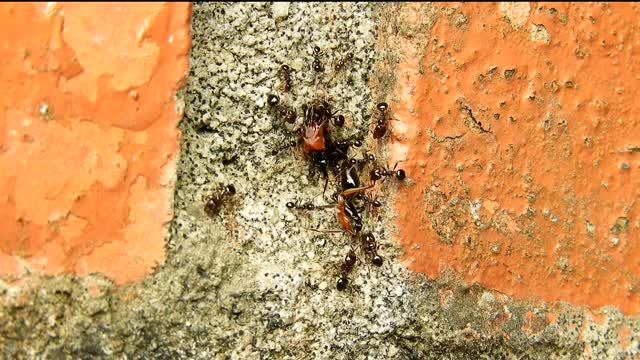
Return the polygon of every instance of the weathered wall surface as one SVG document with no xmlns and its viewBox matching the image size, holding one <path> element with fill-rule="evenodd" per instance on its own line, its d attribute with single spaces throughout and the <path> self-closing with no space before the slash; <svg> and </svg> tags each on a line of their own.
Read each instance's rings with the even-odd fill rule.
<svg viewBox="0 0 640 360">
<path fill-rule="evenodd" d="M 88 4 L 58 3 L 20 4 L 0 4 L 0 56 L 3 60 L 0 81 L 0 274 L 18 277 L 33 272 L 87 274 L 100 271 L 120 284 L 135 280 L 150 272 L 155 264 L 164 260 L 165 223 L 169 221 L 178 146 L 177 115 L 172 95 L 186 76 L 189 39 L 190 4 Z"/>
<path fill-rule="evenodd" d="M 395 160 L 402 160 L 415 185 L 400 194 L 417 201 L 397 202 L 399 241 L 404 245 L 410 268 L 435 276 L 449 266 L 462 274 L 467 282 L 478 281 L 486 286 L 523 298 L 537 297 L 547 301 L 561 300 L 596 307 L 614 304 L 630 315 L 640 312 L 640 122 L 636 119 L 640 106 L 636 95 L 640 82 L 640 30 L 636 21 L 640 13 L 637 3 L 570 4 L 489 3 L 430 6 L 425 4 L 404 9 L 399 33 L 387 27 L 386 45 L 399 44 L 396 77 L 394 139 L 392 146 Z M 436 19 L 421 13 L 427 9 L 441 15 Z"/>
<path fill-rule="evenodd" d="M 598 304 L 588 302 L 577 286 L 555 298 L 544 297 L 543 275 L 559 290 L 559 274 L 547 265 L 561 258 L 544 247 L 552 234 L 579 237 L 581 229 L 567 226 L 570 216 L 589 216 L 597 240 L 588 251 L 559 248 L 568 259 L 562 277 L 575 282 L 578 264 L 606 264 L 604 239 L 613 239 L 606 226 L 628 200 L 591 191 L 586 161 L 627 161 L 633 175 L 635 151 L 618 153 L 609 132 L 580 128 L 598 154 L 580 148 L 582 139 L 574 140 L 578 99 L 604 124 L 615 127 L 590 104 L 588 79 L 610 79 L 606 73 L 583 74 L 561 61 L 566 45 L 554 45 L 554 30 L 580 28 L 579 16 L 589 8 L 594 18 L 614 7 L 573 8 L 530 5 L 527 11 L 522 6 L 401 4 L 206 3 L 193 5 L 189 75 L 180 97 L 185 104 L 180 155 L 169 235 L 162 251 L 144 241 L 162 241 L 163 212 L 153 211 L 154 220 L 122 220 L 147 236 L 134 237 L 120 249 L 166 255 L 166 261 L 138 281 L 118 286 L 149 271 L 147 263 L 111 255 L 89 275 L 75 266 L 64 266 L 64 275 L 22 274 L 22 282 L 5 275 L 0 282 L 0 352 L 11 358 L 81 358 L 326 359 L 613 358 L 637 358 L 640 351 L 640 322 L 633 312 L 633 303 L 614 299 Z M 109 5 L 118 12 L 107 21 L 136 31 L 113 31 L 114 47 L 125 46 L 119 56 L 134 56 L 148 44 L 175 50 L 174 62 L 151 61 L 120 67 L 107 60 L 115 49 L 89 61 L 98 64 L 77 85 L 89 100 L 56 92 L 62 77 L 55 70 L 32 76 L 57 76 L 46 90 L 54 119 L 40 123 L 38 133 L 49 137 L 50 127 L 67 127 L 68 143 L 89 148 L 109 139 L 105 134 L 90 141 L 71 115 L 55 116 L 68 103 L 71 110 L 108 101 L 94 110 L 104 122 L 98 128 L 123 132 L 124 139 L 112 146 L 128 165 L 120 189 L 130 185 L 143 166 L 163 174 L 167 159 L 145 145 L 171 149 L 177 136 L 170 117 L 143 128 L 128 128 L 118 114 L 128 114 L 127 101 L 168 112 L 176 111 L 170 99 L 117 90 L 134 84 L 122 77 L 180 79 L 186 40 L 168 30 L 185 19 L 187 7 L 180 5 L 140 8 Z M 265 102 L 271 92 L 299 110 L 304 103 L 324 96 L 347 115 L 347 125 L 331 134 L 338 138 L 361 136 L 364 143 L 352 156 L 369 151 L 407 170 L 408 182 L 389 180 L 375 187 L 383 207 L 363 217 L 365 229 L 375 234 L 385 263 L 377 268 L 362 260 L 351 272 L 349 287 L 343 293 L 334 288 L 339 266 L 352 244 L 345 235 L 310 232 L 304 228 L 337 228 L 333 210 L 293 211 L 285 205 L 288 201 L 326 203 L 335 186 L 332 178 L 325 198 L 321 174 L 311 174 L 302 150 L 286 145 L 296 137 L 276 120 Z M 44 22 L 41 28 L 32 27 L 47 40 L 55 20 L 91 29 L 101 23 L 95 8 L 78 6 L 77 10 L 43 18 L 34 10 L 12 20 L 16 24 Z M 633 208 L 627 226 L 618 230 L 615 263 L 630 267 L 619 280 L 630 279 L 633 251 Z M 610 210 L 595 211 L 587 205 L 571 210 L 563 195 L 563 179 L 575 173 L 577 182 L 570 184 L 594 201 L 610 201 Z M 377 101 L 389 101 L 393 114 L 389 136 L 377 142 L 370 138 Z M 238 193 L 225 200 L 216 216 L 206 215 L 203 199 L 232 182 Z M 166 204 L 166 189 L 160 194 L 147 184 L 134 192 L 142 204 Z M 283 63 L 292 67 L 292 91 L 286 95 L 276 72 Z M 314 45 L 320 47 L 326 72 L 320 76 L 311 71 Z M 607 284 L 602 277 L 583 273 L 586 292 Z M 628 87 L 620 94 L 599 93 L 611 112 L 622 113 L 615 103 Z M 19 109 L 31 115 L 39 101 L 25 92 Z M 623 120 L 616 133 L 633 145 L 633 127 Z M 179 84 L 159 81 L 147 90 L 171 93 Z M 334 65 L 350 51 L 355 59 L 341 72 L 334 72 Z M 1 248 L 14 259 L 28 259 L 17 251 L 24 242 Z M 623 194 L 629 183 L 608 179 L 609 189 Z M 500 273 L 505 266 L 528 283 L 526 293 L 512 275 Z M 114 204 L 104 203 L 102 216 L 120 216 Z M 538 167 L 557 157 L 563 164 L 543 171 Z M 160 37 L 139 35 L 153 23 Z M 60 229 L 58 237 L 90 238 Z M 521 206 L 537 209 L 533 216 L 520 216 Z M 4 82 L 24 91 L 32 88 L 10 79 Z M 165 132 L 134 136 L 157 126 Z M 533 255 L 526 258 L 522 241 L 528 241 Z M 548 56 L 559 73 L 538 58 Z M 22 82 L 22 63 L 12 59 Z M 513 154 L 504 152 L 512 142 L 519 147 Z M 7 6 L 3 19 L 19 13 Z M 109 175 L 109 162 L 95 166 Z M 116 271 L 128 263 L 136 272 Z M 39 269 L 25 261 L 21 269 Z M 572 161 L 561 158 L 565 147 Z M 112 105 L 109 98 L 127 99 Z M 496 51 L 510 56 L 493 58 Z M 547 113 L 554 113 L 547 129 Z M 113 230 L 118 224 L 100 224 Z"/>
</svg>

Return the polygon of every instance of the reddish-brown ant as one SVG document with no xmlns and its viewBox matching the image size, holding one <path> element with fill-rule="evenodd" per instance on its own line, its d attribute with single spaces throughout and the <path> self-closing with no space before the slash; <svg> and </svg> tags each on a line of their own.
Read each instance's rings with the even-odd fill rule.
<svg viewBox="0 0 640 360">
<path fill-rule="evenodd" d="M 291 75 L 291 68 L 287 65 L 282 65 L 279 70 L 278 73 L 279 77 L 280 77 L 283 84 L 283 90 L 284 92 L 288 92 L 290 91 L 292 86 Z"/>
<path fill-rule="evenodd" d="M 278 118 L 283 119 L 290 124 L 294 124 L 297 116 L 295 110 L 289 106 L 280 103 L 280 99 L 277 95 L 271 94 L 267 97 L 267 104 L 274 108 L 276 112 Z"/>
<path fill-rule="evenodd" d="M 334 67 L 336 72 L 339 72 L 343 70 L 346 64 L 352 61 L 354 57 L 352 53 L 348 53 L 336 63 Z"/>
<path fill-rule="evenodd" d="M 374 129 L 373 138 L 378 139 L 382 137 L 386 134 L 387 129 L 388 115 L 387 116 L 388 104 L 385 102 L 379 102 L 376 107 L 379 112 L 378 119 L 376 125 Z"/>
<path fill-rule="evenodd" d="M 235 195 L 236 191 L 235 187 L 232 184 L 228 185 L 221 191 L 208 197 L 206 201 L 204 209 L 207 214 L 211 217 L 213 217 L 219 212 L 220 208 L 226 197 Z"/>
<path fill-rule="evenodd" d="M 354 251 L 351 249 L 346 255 L 343 263 L 342 263 L 340 268 L 341 270 L 340 276 L 336 284 L 337 290 L 341 291 L 345 289 L 349 282 L 347 276 L 352 270 L 357 260 L 357 257 Z"/>
<path fill-rule="evenodd" d="M 300 135 L 302 139 L 303 143 L 303 151 L 308 154 L 308 153 L 325 150 L 325 145 L 327 122 L 312 122 L 304 125 L 300 128 Z"/>
</svg>

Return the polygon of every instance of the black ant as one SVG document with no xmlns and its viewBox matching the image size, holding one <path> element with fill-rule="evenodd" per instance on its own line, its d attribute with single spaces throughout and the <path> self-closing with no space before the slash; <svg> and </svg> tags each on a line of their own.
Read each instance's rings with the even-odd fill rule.
<svg viewBox="0 0 640 360">
<path fill-rule="evenodd" d="M 383 258 L 377 253 L 378 245 L 376 241 L 374 236 L 370 233 L 365 233 L 361 238 L 366 252 L 370 255 L 372 260 L 372 264 L 379 267 L 383 265 Z"/>
<path fill-rule="evenodd" d="M 274 108 L 276 112 L 278 118 L 283 119 L 288 123 L 291 124 L 295 123 L 297 115 L 294 109 L 288 105 L 280 104 L 280 99 L 277 95 L 271 94 L 267 98 L 268 105 Z"/>
<path fill-rule="evenodd" d="M 212 195 L 207 198 L 204 209 L 207 214 L 211 217 L 214 217 L 219 212 L 220 208 L 226 197 L 232 196 L 236 194 L 236 190 L 234 186 L 230 184 L 225 187 L 221 192 Z"/>
<path fill-rule="evenodd" d="M 374 130 L 373 137 L 374 139 L 378 139 L 382 137 L 386 134 L 387 128 L 388 116 L 387 112 L 388 108 L 388 104 L 385 102 L 379 102 L 376 107 L 378 109 L 379 113 L 378 119 Z"/>
<path fill-rule="evenodd" d="M 377 198 L 377 196 L 374 198 L 373 199 L 366 195 L 363 196 L 363 201 L 365 202 L 368 211 L 372 208 L 379 208 L 383 205 L 382 204 Z"/>
<path fill-rule="evenodd" d="M 292 202 L 288 202 L 287 204 L 286 202 L 286 207 L 290 209 L 305 210 L 312 210 L 316 209 L 316 206 L 314 204 L 310 203 L 304 204 L 300 204 Z"/>
<path fill-rule="evenodd" d="M 278 74 L 281 79 L 283 83 L 283 90 L 284 92 L 288 92 L 290 91 L 292 87 L 291 74 L 291 68 L 287 65 L 281 65 L 280 70 L 279 69 Z"/>
<path fill-rule="evenodd" d="M 341 291 L 345 289 L 349 282 L 347 276 L 352 270 L 357 260 L 357 256 L 353 250 L 350 250 L 345 257 L 344 262 L 341 264 L 340 269 L 341 271 L 339 279 L 337 281 L 336 286 L 337 290 Z"/>
<path fill-rule="evenodd" d="M 321 51 L 320 53 L 320 48 L 316 45 L 313 49 L 314 57 L 313 66 L 313 70 L 317 72 L 321 72 L 324 71 L 324 67 L 321 62 L 320 59 Z"/>
<path fill-rule="evenodd" d="M 406 174 L 404 169 L 395 170 L 398 164 L 397 162 L 392 170 L 385 169 L 384 167 L 376 167 L 370 171 L 370 179 L 374 182 L 384 177 L 395 176 L 397 180 L 403 181 L 406 177 Z"/>
</svg>

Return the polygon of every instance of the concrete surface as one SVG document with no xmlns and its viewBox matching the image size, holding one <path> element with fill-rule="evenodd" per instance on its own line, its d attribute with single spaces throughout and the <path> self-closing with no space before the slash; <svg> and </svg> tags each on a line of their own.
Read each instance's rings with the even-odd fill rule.
<svg viewBox="0 0 640 360">
<path fill-rule="evenodd" d="M 464 284 L 454 272 L 445 272 L 435 280 L 408 271 L 397 259 L 403 251 L 389 239 L 394 234 L 392 202 L 414 200 L 395 190 L 414 187 L 416 181 L 400 185 L 388 180 L 380 190 L 385 207 L 364 222 L 380 241 L 386 262 L 380 269 L 358 263 L 351 275 L 353 285 L 341 293 L 334 288 L 338 265 L 350 245 L 344 235 L 313 233 L 302 228 L 336 228 L 332 211 L 294 212 L 285 207 L 287 201 L 312 201 L 322 205 L 322 180 L 320 175 L 311 176 L 301 150 L 290 148 L 271 155 L 293 137 L 275 121 L 265 104 L 267 94 L 278 91 L 277 68 L 285 62 L 293 67 L 294 91 L 283 100 L 299 105 L 320 92 L 332 97 L 349 116 L 351 125 L 337 133 L 346 136 L 369 130 L 372 119 L 368 118 L 378 100 L 392 100 L 398 78 L 393 68 L 400 58 L 392 52 L 376 51 L 376 24 L 383 24 L 399 34 L 428 30 L 441 13 L 428 6 L 421 8 L 421 23 L 408 29 L 388 19 L 411 13 L 409 4 L 374 5 L 370 4 L 206 4 L 193 6 L 191 65 L 186 87 L 180 95 L 186 116 L 180 124 L 183 139 L 176 184 L 174 216 L 167 240 L 166 260 L 153 274 L 136 283 L 120 287 L 99 273 L 84 277 L 32 275 L 19 283 L 3 281 L 0 314 L 0 352 L 11 358 L 87 358 L 354 359 L 585 358 L 633 358 L 638 356 L 640 321 L 612 306 L 593 311 L 561 302 L 554 304 L 518 300 L 476 284 Z M 326 65 L 350 50 L 357 60 L 346 72 L 330 80 L 313 78 L 310 68 L 314 45 L 321 47 Z M 217 217 L 206 216 L 203 197 L 231 182 L 238 194 L 224 203 Z M 385 150 L 367 138 L 366 148 L 384 158 Z"/>
</svg>

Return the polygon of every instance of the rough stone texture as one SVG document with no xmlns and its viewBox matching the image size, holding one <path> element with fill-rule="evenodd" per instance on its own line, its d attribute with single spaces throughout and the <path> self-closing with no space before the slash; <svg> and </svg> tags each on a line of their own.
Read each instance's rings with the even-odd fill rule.
<svg viewBox="0 0 640 360">
<path fill-rule="evenodd" d="M 271 4 L 194 4 L 190 76 L 184 93 L 185 118 L 181 125 L 184 137 L 175 198 L 175 216 L 167 243 L 167 260 L 153 275 L 136 284 L 119 289 L 100 276 L 37 278 L 22 286 L 3 284 L 3 303 L 0 312 L 0 352 L 10 357 L 45 357 L 140 358 L 293 359 L 362 359 L 577 358 L 631 358 L 638 355 L 639 321 L 621 315 L 618 310 L 606 308 L 598 315 L 563 304 L 521 303 L 475 284 L 465 285 L 448 274 L 435 281 L 410 273 L 395 260 L 401 251 L 388 239 L 393 231 L 388 225 L 392 202 L 404 200 L 385 196 L 399 187 L 389 180 L 383 187 L 385 207 L 364 224 L 379 238 L 387 262 L 381 269 L 358 264 L 351 277 L 354 284 L 345 292 L 335 291 L 336 268 L 349 246 L 343 235 L 312 233 L 302 227 L 336 228 L 332 211 L 292 212 L 284 206 L 290 200 L 323 202 L 321 175 L 309 176 L 308 166 L 299 149 L 285 148 L 275 156 L 271 154 L 293 137 L 274 120 L 265 105 L 266 95 L 278 90 L 277 68 L 285 62 L 294 68 L 294 92 L 284 100 L 298 105 L 320 90 L 333 97 L 350 117 L 351 126 L 338 133 L 345 136 L 368 130 L 373 104 L 389 96 L 396 80 L 385 65 L 394 55 L 375 51 L 375 22 L 380 13 L 392 18 L 403 15 L 403 4 L 378 8 L 370 4 L 291 4 L 285 17 L 273 18 Z M 309 69 L 314 44 L 322 48 L 326 65 L 351 50 L 357 59 L 345 74 L 316 84 Z M 225 202 L 217 217 L 205 216 L 202 196 L 233 182 L 239 194 Z M 368 142 L 365 146 L 375 151 L 375 144 Z"/>
</svg>

